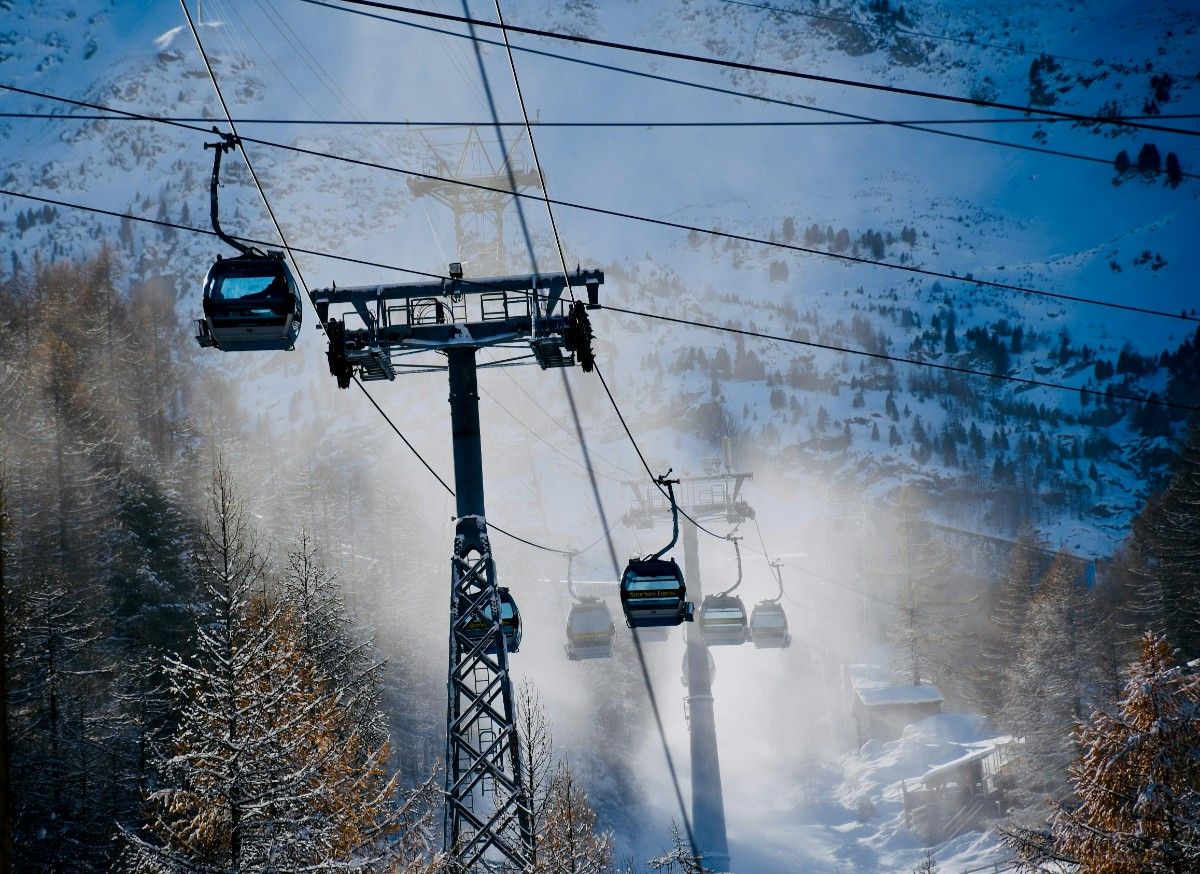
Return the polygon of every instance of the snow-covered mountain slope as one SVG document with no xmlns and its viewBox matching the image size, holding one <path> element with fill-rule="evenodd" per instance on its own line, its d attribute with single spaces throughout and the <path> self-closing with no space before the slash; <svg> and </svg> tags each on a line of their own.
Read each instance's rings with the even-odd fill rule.
<svg viewBox="0 0 1200 874">
<path fill-rule="evenodd" d="M 862 127 L 538 129 L 539 147 L 554 197 L 838 253 L 1174 312 L 1194 306 L 1189 255 L 1199 206 L 1191 179 L 1177 188 L 1096 165 L 896 128 Z M 880 497 L 900 478 L 920 477 L 945 494 L 1022 492 L 1015 508 L 990 505 L 974 518 L 950 501 L 948 518 L 1003 533 L 1030 514 L 1061 543 L 1090 553 L 1109 550 L 1165 460 L 1177 423 L 1149 422 L 1133 403 L 1102 410 L 1073 394 L 976 378 L 952 380 L 905 364 L 882 368 L 866 359 L 600 314 L 597 333 L 652 452 L 663 459 L 679 451 L 654 424 L 657 410 L 698 432 L 685 450 L 694 458 L 709 453 L 718 430 L 733 430 L 762 464 L 857 481 Z M 558 216 L 569 258 L 607 267 L 609 302 L 819 342 L 1123 393 L 1167 392 L 1170 375 L 1157 359 L 1189 339 L 1196 324 L 944 281 L 560 208 Z M 1083 112 L 1184 112 L 1195 108 L 1194 9 L 1184 3 L 1135 12 L 1117 3 L 1085 13 L 1066 4 L 973 6 L 951 21 L 919 3 L 890 14 L 845 4 L 796 15 L 723 2 L 688 2 L 676 7 L 630 3 L 514 6 L 513 20 L 658 44 L 666 33 L 675 47 L 819 73 Z M 468 49 L 462 40 L 294 3 L 254 10 L 212 2 L 202 5 L 201 30 L 235 113 L 242 116 L 487 120 Z M 112 5 L 87 13 L 44 1 L 12 8 L 1 67 L 5 82 L 144 112 L 216 117 L 218 108 L 193 46 L 173 7 Z M 197 133 L 145 123 L 5 120 L 4 187 L 204 227 L 207 160 Z M 403 176 L 254 145 L 250 150 L 293 245 L 435 272 L 455 254 L 448 215 L 411 199 Z M 532 110 L 547 119 L 818 121 L 827 116 L 518 53 Z M 181 316 L 194 303 L 194 281 L 214 247 L 208 239 L 5 199 L 0 214 L 14 263 L 85 252 L 118 233 L 137 272 L 180 276 Z M 600 60 L 809 105 L 883 118 L 980 117 L 981 111 L 866 91 L 606 55 Z M 430 165 L 423 139 L 396 129 L 243 126 L 248 135 L 421 171 Z M 1166 134 L 1096 130 L 1066 124 L 985 124 L 943 129 L 1103 158 L 1153 142 L 1192 167 L 1186 139 Z M 320 379 L 320 337 L 306 334 L 304 362 L 241 362 L 252 407 L 287 409 L 301 385 Z M 266 240 L 275 236 L 241 165 L 229 161 L 223 203 L 226 225 Z M 384 270 L 301 256 L 313 285 L 380 279 Z M 517 115 L 500 52 L 485 47 L 486 62 L 505 118 Z M 555 260 L 543 210 L 526 202 L 543 270 Z M 5 108 L 65 111 L 64 107 L 8 93 Z M 599 54 L 524 40 L 521 45 L 599 60 Z M 628 448 L 599 436 L 601 450 L 629 462 Z M 1144 356 L 1133 368 L 1117 366 L 1123 349 Z M 501 379 L 496 387 L 512 406 L 521 396 Z M 1035 447 L 1013 445 L 1032 426 Z M 422 425 L 441 429 L 437 410 Z M 959 350 L 945 348 L 949 325 Z M 546 408 L 566 414 L 557 396 Z"/>
</svg>

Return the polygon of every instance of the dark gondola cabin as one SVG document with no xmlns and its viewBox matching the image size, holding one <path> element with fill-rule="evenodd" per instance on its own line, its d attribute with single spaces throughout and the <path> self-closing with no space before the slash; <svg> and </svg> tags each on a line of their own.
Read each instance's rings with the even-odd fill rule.
<svg viewBox="0 0 1200 874">
<path fill-rule="evenodd" d="M 500 624 L 505 640 L 507 652 L 512 653 L 517 652 L 522 638 L 522 630 L 520 614 L 514 599 L 507 587 L 498 587 L 497 591 L 500 603 Z M 487 636 L 492 627 L 492 615 L 490 605 L 486 605 L 465 625 L 464 634 L 473 641 L 477 642 Z M 492 645 L 483 650 L 489 654 L 497 654 L 498 648 Z M 465 605 L 459 609 L 467 609 Z"/>
<path fill-rule="evenodd" d="M 197 341 L 202 346 L 231 351 L 289 350 L 293 348 L 302 323 L 301 296 L 282 253 L 270 252 L 266 254 L 249 253 L 230 258 L 218 258 L 209 271 L 203 289 L 203 319 L 197 322 Z"/>
<path fill-rule="evenodd" d="M 620 595 L 622 606 L 628 626 L 632 628 L 674 626 L 694 619 L 694 606 L 685 600 L 686 593 L 682 571 L 673 560 L 650 558 L 631 560 L 622 577 Z"/>
<path fill-rule="evenodd" d="M 704 634 L 705 641 L 710 645 L 740 645 L 747 640 L 747 613 L 743 602 L 738 596 L 721 594 L 706 597 L 702 603 L 700 611 L 700 624 Z"/>
<path fill-rule="evenodd" d="M 783 648 L 790 646 L 790 637 L 786 615 L 781 605 L 774 600 L 765 600 L 755 605 L 750 618 L 750 637 L 756 648 Z"/>
<path fill-rule="evenodd" d="M 597 598 L 586 598 L 573 604 L 567 620 L 567 637 L 566 652 L 569 659 L 576 660 L 607 658 L 612 656 L 615 625 L 608 607 L 603 601 Z"/>
</svg>

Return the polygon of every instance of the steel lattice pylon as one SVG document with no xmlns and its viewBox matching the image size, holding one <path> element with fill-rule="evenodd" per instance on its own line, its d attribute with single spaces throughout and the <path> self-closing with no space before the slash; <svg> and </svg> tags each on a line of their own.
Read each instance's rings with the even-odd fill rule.
<svg viewBox="0 0 1200 874">
<path fill-rule="evenodd" d="M 518 626 L 514 601 L 502 602 L 487 533 L 476 355 L 480 349 L 512 349 L 513 356 L 482 367 L 535 363 L 548 370 L 591 361 L 591 330 L 585 309 L 596 306 L 603 272 L 577 270 L 572 274 L 499 276 L 465 280 L 457 263 L 449 278 L 426 282 L 358 287 L 332 287 L 313 290 L 314 303 L 329 339 L 329 369 L 344 389 L 357 380 L 395 379 L 401 373 L 443 368 L 448 374 L 457 530 L 452 559 L 447 723 L 445 847 L 454 873 L 528 870 L 532 847 L 529 810 L 520 764 L 502 603 L 511 606 L 514 632 Z M 563 301 L 564 291 L 586 290 L 589 303 Z M 436 353 L 444 360 L 413 365 L 409 356 Z M 337 318 L 330 307 L 351 306 Z"/>
<path fill-rule="evenodd" d="M 477 518 L 460 518 L 452 565 L 450 660 L 449 664 L 445 844 L 454 861 L 455 870 L 467 871 L 482 865 L 501 871 L 525 871 L 531 842 L 529 809 L 521 768 L 518 739 L 513 718 L 513 702 L 506 643 L 500 621 L 500 604 L 491 552 L 483 521 Z M 475 622 L 491 625 L 483 635 L 466 631 Z"/>
</svg>

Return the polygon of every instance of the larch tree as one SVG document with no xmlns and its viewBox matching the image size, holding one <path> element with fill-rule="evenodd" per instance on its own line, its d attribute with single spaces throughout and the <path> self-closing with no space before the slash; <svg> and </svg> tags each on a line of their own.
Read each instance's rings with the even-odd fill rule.
<svg viewBox="0 0 1200 874">
<path fill-rule="evenodd" d="M 113 818 L 103 771 L 95 757 L 108 747 L 112 708 L 103 700 L 111 665 L 101 657 L 96 645 L 104 630 L 101 622 L 75 597 L 72 590 L 54 571 L 31 575 L 15 590 L 9 618 L 9 730 L 14 740 L 11 765 L 13 783 L 21 789 L 14 798 L 14 839 L 18 868 L 50 866 L 55 870 L 88 870 L 104 861 Z"/>
<path fill-rule="evenodd" d="M 565 762 L 559 766 L 551 783 L 540 847 L 538 864 L 531 870 L 548 874 L 606 874 L 613 869 L 613 840 L 610 834 L 598 832 L 596 815 L 583 789 L 577 784 L 569 766 Z"/>
<path fill-rule="evenodd" d="M 1147 631 L 1141 641 L 1141 656 L 1133 666 L 1114 715 L 1095 711 L 1087 722 L 1077 725 L 1077 741 L 1082 753 L 1070 772 L 1074 798 L 1054 808 L 1048 834 L 1009 836 L 1027 866 L 1034 868 L 1050 861 L 1069 862 L 1088 874 L 1180 874 L 1200 870 L 1200 677 L 1179 663 L 1178 654 L 1165 639 Z"/>
<path fill-rule="evenodd" d="M 369 641 L 355 641 L 338 580 L 322 559 L 318 548 L 307 531 L 302 531 L 287 557 L 282 576 L 280 598 L 288 607 L 295 621 L 299 644 L 307 658 L 311 660 L 330 690 L 340 695 L 343 720 L 339 731 L 344 738 L 356 732 L 363 744 L 375 749 L 387 742 L 388 731 L 381 703 L 380 677 L 383 665 L 372 658 Z"/>
<path fill-rule="evenodd" d="M 266 563 L 224 467 L 214 471 L 210 510 L 194 560 L 209 597 L 209 614 L 197 630 L 193 657 L 171 659 L 167 672 L 180 709 L 178 727 L 160 756 L 158 785 L 147 794 L 148 822 L 142 835 L 129 835 L 130 856 L 140 871 L 276 872 L 354 867 L 360 870 L 421 870 L 424 859 L 403 857 L 411 847 L 412 810 L 399 802 L 395 781 L 387 776 L 388 745 L 372 747 L 356 728 L 348 728 L 340 694 L 305 647 L 305 629 L 293 607 L 271 594 Z"/>
<path fill-rule="evenodd" d="M 1071 728 L 1087 713 L 1091 695 L 1098 681 L 1096 642 L 1099 624 L 1096 606 L 1090 592 L 1082 586 L 1083 568 L 1081 561 L 1062 551 L 1054 559 L 1031 602 L 1006 690 L 1002 723 L 1009 732 L 1025 739 L 1017 769 L 1018 783 L 1012 799 L 1020 820 L 1031 821 L 1041 818 L 1046 797 L 1061 798 L 1066 790 L 1068 768 L 1078 751 Z"/>
<path fill-rule="evenodd" d="M 603 874 L 612 870 L 612 836 L 598 831 L 596 813 L 568 765 L 557 757 L 550 723 L 536 687 L 527 679 L 517 694 L 516 726 L 520 742 L 520 753 L 529 809 L 532 838 L 530 874 Z"/>
<path fill-rule="evenodd" d="M 691 842 L 689 835 L 685 835 L 676 822 L 672 820 L 669 830 L 671 845 L 670 849 L 662 855 L 646 861 L 648 866 L 652 871 L 663 871 L 669 874 L 710 874 L 709 870 L 704 866 L 702 857 Z"/>
<path fill-rule="evenodd" d="M 1032 528 L 1026 528 L 1018 536 L 1007 558 L 1004 570 L 997 583 L 986 591 L 986 618 L 978 639 L 978 657 L 973 678 L 973 695 L 982 712 L 994 718 L 1000 715 L 1004 691 L 1018 654 L 1018 645 L 1031 600 L 1040 580 L 1047 545 Z"/>
<path fill-rule="evenodd" d="M 955 605 L 950 589 L 949 558 L 944 547 L 933 539 L 921 515 L 921 502 L 913 487 L 904 487 L 899 497 L 897 513 L 896 547 L 894 557 L 897 576 L 897 584 L 888 636 L 895 649 L 895 672 L 901 681 L 916 686 L 928 681 L 941 684 L 955 675 L 951 652 L 953 642 L 949 619 L 953 616 Z"/>
<path fill-rule="evenodd" d="M 518 692 L 516 702 L 516 728 L 520 743 L 520 755 L 524 777 L 532 842 L 530 849 L 531 867 L 535 872 L 548 872 L 554 870 L 545 863 L 542 847 L 545 839 L 553 796 L 553 786 L 557 764 L 551 727 L 536 686 L 526 678 Z"/>
<path fill-rule="evenodd" d="M 181 557 L 190 481 L 180 454 L 146 466 L 145 437 L 134 399 L 147 371 L 155 372 L 159 362 L 134 355 L 128 297 L 118 292 L 118 263 L 103 249 L 95 259 L 78 263 L 39 264 L 0 284 L 0 311 L 6 338 L 0 346 L 0 453 L 10 474 L 11 544 L 7 586 L 11 608 L 7 655 L 12 673 L 13 774 L 20 784 L 14 850 L 20 868 L 99 871 L 113 865 L 116 823 L 131 825 L 140 813 L 139 785 L 145 783 L 147 758 L 137 750 L 160 725 L 161 711 L 133 704 L 127 683 L 145 669 L 137 654 L 160 645 L 179 626 L 192 597 Z"/>
</svg>

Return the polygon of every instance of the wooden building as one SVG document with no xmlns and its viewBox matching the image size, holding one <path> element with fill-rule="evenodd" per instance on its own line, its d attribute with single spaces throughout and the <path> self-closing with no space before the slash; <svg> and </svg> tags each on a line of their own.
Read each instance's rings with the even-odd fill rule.
<svg viewBox="0 0 1200 874">
<path fill-rule="evenodd" d="M 1007 811 L 1005 792 L 1006 777 L 1013 755 L 1013 745 L 1022 742 L 1009 737 L 1001 737 L 977 745 L 959 758 L 930 769 L 919 779 L 917 787 L 910 789 L 907 783 L 902 783 L 902 789 L 906 826 L 918 834 L 929 844 L 939 843 L 965 832 L 979 829 L 984 820 L 1002 817 Z"/>
<path fill-rule="evenodd" d="M 936 686 L 929 685 L 899 687 L 891 686 L 871 688 L 855 688 L 852 706 L 852 716 L 860 745 L 871 739 L 882 741 L 893 740 L 900 737 L 905 727 L 913 723 L 942 712 L 944 698 Z"/>
</svg>

